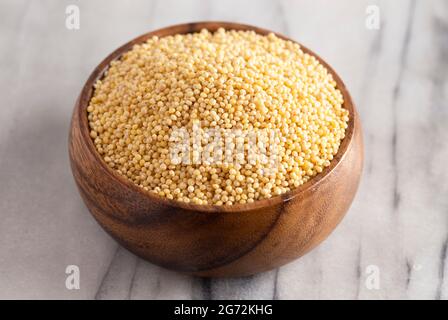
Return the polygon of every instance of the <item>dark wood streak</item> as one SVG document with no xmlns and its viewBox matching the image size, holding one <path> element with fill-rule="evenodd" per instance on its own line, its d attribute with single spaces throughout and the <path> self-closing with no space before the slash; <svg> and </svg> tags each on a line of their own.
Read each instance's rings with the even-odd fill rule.
<svg viewBox="0 0 448 320">
<path fill-rule="evenodd" d="M 434 134 L 437 132 L 438 136 L 442 130 L 446 130 L 446 105 L 445 86 L 448 79 L 448 29 L 448 23 L 435 15 L 432 20 L 432 26 L 434 42 L 438 44 L 437 49 L 437 58 L 434 67 L 434 74 L 432 78 L 431 99 L 431 117 L 430 121 L 431 125 L 436 127 L 428 134 Z M 446 238 L 441 248 L 439 264 L 439 283 L 435 297 L 438 301 L 443 298 L 443 288 L 444 280 L 446 276 L 445 271 L 447 267 L 448 243 L 448 238 Z M 428 153 L 429 157 L 428 161 L 431 161 L 440 150 L 434 143 L 429 144 L 430 149 Z M 426 175 L 429 177 L 434 177 L 435 180 L 440 180 L 439 174 L 434 172 L 429 164 L 426 169 Z M 445 11 L 448 15 L 448 4 L 445 2 Z M 448 210 L 445 209 L 447 215 Z"/>
<path fill-rule="evenodd" d="M 398 76 L 393 91 L 393 100 L 392 104 L 393 116 L 393 129 L 391 142 L 392 146 L 392 164 L 394 169 L 393 184 L 393 203 L 394 211 L 398 211 L 397 210 L 400 204 L 400 194 L 398 188 L 399 179 L 398 172 L 397 153 L 398 125 L 398 119 L 397 104 L 401 89 L 402 80 L 404 72 L 407 66 L 407 62 L 409 47 L 412 31 L 414 16 L 416 1 L 412 0 L 409 9 L 407 23 L 404 37 L 403 44 L 400 55 L 400 64 Z"/>
<path fill-rule="evenodd" d="M 278 12 L 278 16 L 281 18 L 282 24 L 281 23 L 282 28 L 282 32 L 287 35 L 291 34 L 290 33 L 287 18 L 285 11 L 284 5 L 283 5 L 282 1 L 278 0 L 276 2 L 276 8 Z"/>
<path fill-rule="evenodd" d="M 137 258 L 135 265 L 133 274 L 130 283 L 127 298 L 127 300 L 131 300 L 132 296 L 132 292 L 134 288 L 135 284 L 136 276 L 138 271 L 139 263 L 140 265 L 140 260 L 141 259 Z"/>
<path fill-rule="evenodd" d="M 278 284 L 278 280 L 279 276 L 280 268 L 277 268 L 275 271 L 274 277 L 273 292 L 272 299 L 275 300 L 279 300 Z"/>
<path fill-rule="evenodd" d="M 412 277 L 412 273 L 413 265 L 409 259 L 406 259 L 406 290 L 410 289 L 409 288 L 410 282 Z"/>
<path fill-rule="evenodd" d="M 216 260 L 210 263 L 207 267 L 207 269 L 201 270 L 196 271 L 205 271 L 209 269 L 217 268 L 228 264 L 246 255 L 257 248 L 260 243 L 265 240 L 276 226 L 281 216 L 284 211 L 284 203 L 282 203 L 278 210 L 275 220 L 273 222 L 256 241 L 254 241 L 252 245 L 245 250 L 237 254 L 228 256 L 223 259 Z"/>
<path fill-rule="evenodd" d="M 96 291 L 94 299 L 97 300 L 101 299 L 100 298 L 100 293 L 105 283 L 105 281 L 109 274 L 114 261 L 117 255 L 118 251 L 120 247 L 117 244 L 117 248 L 116 248 L 113 256 L 109 264 L 105 273 L 104 274 L 100 284 L 98 287 L 97 291 Z"/>
<path fill-rule="evenodd" d="M 446 238 L 441 249 L 440 259 L 439 270 L 439 285 L 437 289 L 436 295 L 436 299 L 438 300 L 442 299 L 443 284 L 445 276 L 445 270 L 447 258 L 448 250 L 448 238 Z"/>
<path fill-rule="evenodd" d="M 213 32 L 220 27 L 237 30 L 252 30 L 260 34 L 267 34 L 271 31 L 251 26 L 224 22 L 199 22 L 165 28 L 140 36 L 117 49 L 101 62 L 88 79 L 81 92 L 73 113 L 69 141 L 69 154 L 74 177 L 84 201 L 97 222 L 122 245 L 139 256 L 160 266 L 201 276 L 245 276 L 278 267 L 303 255 L 324 240 L 340 221 L 349 207 L 358 187 L 363 161 L 363 146 L 360 122 L 351 98 L 343 82 L 332 68 L 316 54 L 302 46 L 303 51 L 316 57 L 331 73 L 344 97 L 344 106 L 350 113 L 347 132 L 338 152 L 328 168 L 305 184 L 283 195 L 243 205 L 221 206 L 188 204 L 159 197 L 140 188 L 108 167 L 96 150 L 90 136 L 86 109 L 92 95 L 94 82 L 103 76 L 111 61 L 118 59 L 135 44 L 140 43 L 155 35 L 161 37 L 169 35 L 195 32 L 205 28 Z"/>
<path fill-rule="evenodd" d="M 202 295 L 202 299 L 205 300 L 212 300 L 213 298 L 212 279 L 208 278 L 203 278 L 201 282 Z"/>
<path fill-rule="evenodd" d="M 355 300 L 358 300 L 360 297 L 361 286 L 363 286 L 364 285 L 362 281 L 362 270 L 361 266 L 362 258 L 362 248 L 363 247 L 359 246 L 356 257 L 356 276 L 358 283 L 358 285 L 356 289 Z"/>
</svg>

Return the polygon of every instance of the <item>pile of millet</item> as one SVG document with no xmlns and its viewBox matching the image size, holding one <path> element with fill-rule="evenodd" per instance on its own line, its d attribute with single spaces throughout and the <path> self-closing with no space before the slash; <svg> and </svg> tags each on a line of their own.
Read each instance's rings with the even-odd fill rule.
<svg viewBox="0 0 448 320">
<path fill-rule="evenodd" d="M 330 73 L 312 56 L 303 52 L 298 44 L 278 38 L 273 34 L 263 36 L 251 31 L 219 30 L 213 33 L 206 30 L 196 33 L 163 37 L 153 37 L 144 43 L 135 46 L 118 60 L 111 62 L 105 76 L 96 82 L 93 95 L 87 109 L 91 137 L 99 153 L 111 168 L 137 185 L 162 197 L 195 204 L 227 205 L 248 203 L 282 194 L 301 185 L 330 165 L 345 135 L 349 114 L 343 107 L 343 97 Z M 193 123 L 199 123 L 202 129 L 213 128 L 251 132 L 258 130 L 274 130 L 278 133 L 275 140 L 276 148 L 275 167 L 272 171 L 272 163 L 233 161 L 174 163 L 170 155 L 172 131 L 178 128 L 192 129 Z"/>
</svg>

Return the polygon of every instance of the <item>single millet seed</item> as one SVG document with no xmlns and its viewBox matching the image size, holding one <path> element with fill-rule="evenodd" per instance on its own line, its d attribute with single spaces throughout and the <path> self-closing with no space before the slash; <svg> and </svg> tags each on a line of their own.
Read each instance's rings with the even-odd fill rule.
<svg viewBox="0 0 448 320">
<path fill-rule="evenodd" d="M 109 166 L 139 186 L 162 197 L 199 204 L 225 205 L 251 203 L 257 200 L 282 194 L 301 185 L 330 165 L 345 135 L 349 114 L 343 107 L 343 97 L 330 73 L 314 57 L 303 52 L 298 44 L 278 38 L 273 34 L 263 36 L 250 31 L 227 31 L 220 29 L 213 34 L 204 29 L 199 33 L 153 38 L 125 53 L 120 60 L 112 62 L 103 79 L 96 82 L 94 94 L 87 109 L 91 137 L 98 151 Z M 170 157 L 171 136 L 175 128 L 192 129 L 197 122 L 202 129 L 239 130 L 250 133 L 259 130 L 275 130 L 277 134 L 275 139 L 276 155 L 275 162 L 210 162 L 206 160 L 200 162 L 174 163 Z M 193 142 L 190 159 L 201 159 L 202 143 Z M 236 138 L 233 144 L 244 143 L 244 138 Z M 264 147 L 260 141 L 257 146 Z"/>
</svg>

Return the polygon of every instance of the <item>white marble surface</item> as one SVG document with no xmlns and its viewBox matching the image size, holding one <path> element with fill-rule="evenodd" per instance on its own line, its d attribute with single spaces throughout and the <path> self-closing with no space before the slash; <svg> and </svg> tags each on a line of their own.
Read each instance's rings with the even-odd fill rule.
<svg viewBox="0 0 448 320">
<path fill-rule="evenodd" d="M 417 299 L 448 299 L 448 270 L 447 255 L 448 231 L 448 0 L 397 0 L 391 1 L 357 0 L 212 0 L 107 1 L 55 0 L 34 1 L 0 0 L 0 298 L 131 299 L 211 298 L 216 299 L 326 299 Z M 365 171 L 358 194 L 347 216 L 333 234 L 319 247 L 301 259 L 274 271 L 246 278 L 207 280 L 177 274 L 144 262 L 117 245 L 94 221 L 80 199 L 70 172 L 67 153 L 67 135 L 72 106 L 87 76 L 103 57 L 127 40 L 147 31 L 172 24 L 199 20 L 223 20 L 249 23 L 286 34 L 314 50 L 334 66 L 347 84 L 359 109 L 364 126 L 366 149 Z M 65 28 L 65 7 L 70 4 L 78 5 L 81 13 L 80 30 L 70 31 Z M 378 31 L 365 28 L 366 7 L 373 4 L 380 8 L 382 26 Z M 80 290 L 68 290 L 65 286 L 65 267 L 72 264 L 80 267 Z M 376 265 L 381 273 L 379 289 L 368 289 L 366 267 Z"/>
</svg>

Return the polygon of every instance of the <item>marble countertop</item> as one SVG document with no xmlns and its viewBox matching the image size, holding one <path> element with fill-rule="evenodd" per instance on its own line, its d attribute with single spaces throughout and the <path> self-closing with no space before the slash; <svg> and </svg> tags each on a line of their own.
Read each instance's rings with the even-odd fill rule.
<svg viewBox="0 0 448 320">
<path fill-rule="evenodd" d="M 448 3 L 444 0 L 421 1 L 411 0 L 377 1 L 327 0 L 187 0 L 133 1 L 125 4 L 121 1 L 2 0 L 0 7 L 0 298 L 125 299 L 415 299 L 448 299 L 448 171 L 446 166 L 448 157 Z M 141 260 L 121 247 L 104 232 L 89 214 L 78 193 L 70 171 L 67 150 L 67 136 L 72 107 L 82 85 L 93 68 L 111 51 L 137 35 L 167 25 L 200 20 L 224 20 L 252 24 L 286 34 L 318 53 L 332 65 L 345 81 L 357 105 L 362 119 L 366 149 L 365 168 L 360 188 L 353 204 L 345 219 L 324 243 L 306 256 L 277 270 L 249 277 L 228 279 L 201 279 L 171 272 Z M 80 14 L 79 30 L 66 27 L 66 7 L 72 4 L 78 5 Z M 66 286 L 66 270 L 71 264 L 80 268 L 79 289 L 68 290 Z M 377 10 L 380 18 L 379 29 L 376 24 Z"/>
</svg>

